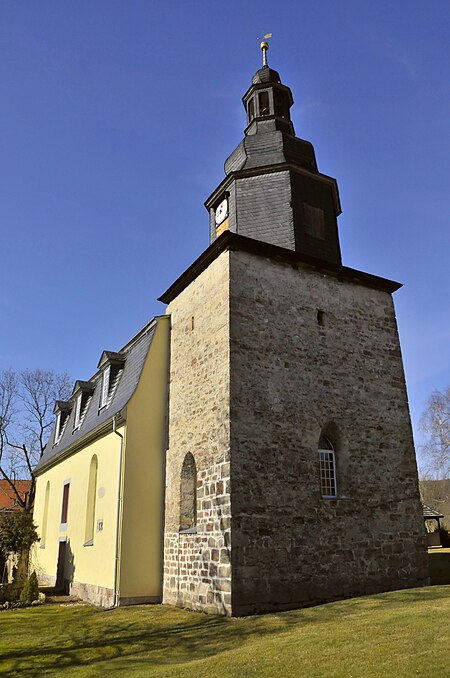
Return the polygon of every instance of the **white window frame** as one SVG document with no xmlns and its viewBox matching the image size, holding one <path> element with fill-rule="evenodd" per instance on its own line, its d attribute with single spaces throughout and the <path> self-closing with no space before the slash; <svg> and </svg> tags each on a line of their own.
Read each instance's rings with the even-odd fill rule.
<svg viewBox="0 0 450 678">
<path fill-rule="evenodd" d="M 61 436 L 62 431 L 61 428 L 61 412 L 58 412 L 57 415 L 56 419 L 55 432 L 55 436 L 54 441 L 56 445 L 59 441 Z"/>
<path fill-rule="evenodd" d="M 101 391 L 100 408 L 106 406 L 108 400 L 110 384 L 111 366 L 112 365 L 108 365 L 102 372 L 102 384 Z"/>
<path fill-rule="evenodd" d="M 75 429 L 79 428 L 81 421 L 81 413 L 82 397 L 82 393 L 79 393 L 76 400 L 75 408 L 75 412 L 74 429 Z"/>
<path fill-rule="evenodd" d="M 335 451 L 330 441 L 329 442 L 331 449 L 324 449 L 319 447 L 318 453 L 319 461 L 319 470 L 321 494 L 323 499 L 334 499 L 338 497 L 337 490 L 336 463 L 336 456 Z M 328 465 L 332 461 L 333 480 L 334 490 L 334 494 L 323 494 L 324 485 L 327 484 L 331 485 L 331 481 L 327 483 L 323 481 L 330 481 L 331 479 L 325 477 L 325 474 L 329 469 L 322 466 L 322 461 Z M 322 455 L 326 455 L 328 455 L 328 459 L 322 459 Z"/>
<path fill-rule="evenodd" d="M 69 510 L 70 492 L 71 479 L 63 481 L 63 488 L 62 497 L 61 508 L 60 531 L 63 531 L 67 530 Z M 66 522 L 62 522 L 63 514 L 64 499 L 65 489 L 67 485 L 69 488 L 67 492 L 67 497 L 65 521 Z"/>
</svg>

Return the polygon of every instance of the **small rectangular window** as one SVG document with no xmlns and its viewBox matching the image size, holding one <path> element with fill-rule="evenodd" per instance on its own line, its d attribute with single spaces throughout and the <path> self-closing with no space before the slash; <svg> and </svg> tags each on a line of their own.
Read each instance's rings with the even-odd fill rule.
<svg viewBox="0 0 450 678">
<path fill-rule="evenodd" d="M 55 432 L 54 441 L 56 443 L 59 441 L 61 433 L 61 412 L 58 412 L 56 420 Z"/>
<path fill-rule="evenodd" d="M 104 407 L 107 404 L 109 392 L 110 379 L 111 367 L 109 364 L 103 371 L 102 376 L 102 386 L 100 403 L 100 407 Z"/>
<path fill-rule="evenodd" d="M 255 113 L 254 98 L 250 99 L 248 106 L 248 121 L 249 123 L 253 120 L 255 116 Z"/>
<path fill-rule="evenodd" d="M 284 119 L 288 117 L 287 112 L 286 114 L 287 108 L 285 96 L 280 93 L 277 93 L 274 98 L 275 108 L 275 116 Z"/>
<path fill-rule="evenodd" d="M 304 229 L 307 234 L 319 239 L 324 240 L 325 238 L 325 228 L 324 211 L 307 203 L 303 203 L 304 221 Z"/>
<path fill-rule="evenodd" d="M 259 93 L 258 97 L 259 107 L 259 115 L 262 116 L 267 116 L 270 114 L 269 99 L 269 95 L 267 91 L 264 91 Z"/>
<path fill-rule="evenodd" d="M 329 451 L 319 450 L 319 462 L 320 472 L 321 492 L 323 498 L 332 498 L 336 497 L 336 481 L 335 464 L 334 451 Z"/>
<path fill-rule="evenodd" d="M 62 525 L 67 523 L 68 511 L 69 495 L 70 483 L 66 483 L 63 487 L 63 498 L 62 502 L 61 521 Z"/>
</svg>

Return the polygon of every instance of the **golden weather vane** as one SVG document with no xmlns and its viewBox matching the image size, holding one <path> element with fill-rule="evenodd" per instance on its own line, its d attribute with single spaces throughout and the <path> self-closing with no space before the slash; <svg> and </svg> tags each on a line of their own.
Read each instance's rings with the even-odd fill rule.
<svg viewBox="0 0 450 678">
<path fill-rule="evenodd" d="M 269 48 L 269 44 L 267 40 L 272 37 L 273 33 L 267 33 L 257 39 L 261 41 L 260 44 L 260 49 L 262 50 L 263 60 L 263 67 L 268 66 L 267 57 L 267 51 Z"/>
</svg>

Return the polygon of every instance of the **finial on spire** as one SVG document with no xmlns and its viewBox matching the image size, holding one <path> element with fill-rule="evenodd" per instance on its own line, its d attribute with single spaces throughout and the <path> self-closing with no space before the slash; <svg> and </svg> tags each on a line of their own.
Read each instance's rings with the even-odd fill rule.
<svg viewBox="0 0 450 678">
<path fill-rule="evenodd" d="M 268 34 L 264 34 L 263 39 L 260 44 L 261 52 L 262 50 L 263 67 L 267 67 L 268 66 L 267 57 L 267 51 L 269 48 L 269 44 L 266 40 L 272 37 L 273 33 L 266 33 Z"/>
</svg>

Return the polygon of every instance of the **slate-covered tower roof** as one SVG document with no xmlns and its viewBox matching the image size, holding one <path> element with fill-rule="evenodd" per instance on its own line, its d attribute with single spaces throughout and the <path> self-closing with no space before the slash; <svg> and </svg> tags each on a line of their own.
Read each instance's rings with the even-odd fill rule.
<svg viewBox="0 0 450 678">
<path fill-rule="evenodd" d="M 300 252 L 341 265 L 341 258 L 337 224 L 337 217 L 341 211 L 336 180 L 319 172 L 312 143 L 296 137 L 290 114 L 293 98 L 291 90 L 282 83 L 278 72 L 265 65 L 253 75 L 251 85 L 242 98 L 248 119 L 244 138 L 225 162 L 225 178 L 205 203 L 210 215 L 210 238 L 212 242 L 225 230 Z"/>
</svg>

